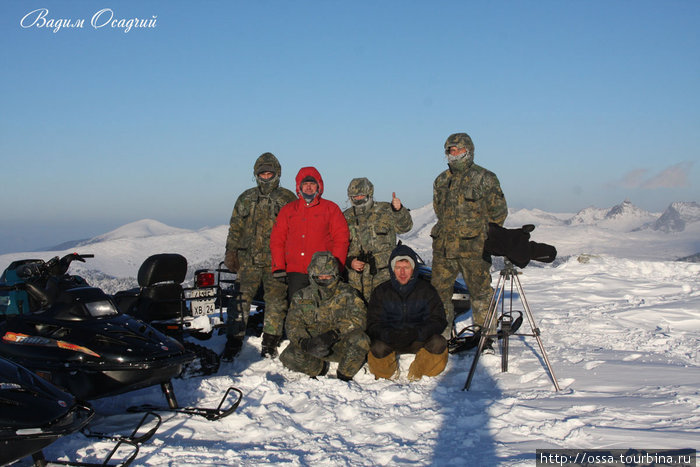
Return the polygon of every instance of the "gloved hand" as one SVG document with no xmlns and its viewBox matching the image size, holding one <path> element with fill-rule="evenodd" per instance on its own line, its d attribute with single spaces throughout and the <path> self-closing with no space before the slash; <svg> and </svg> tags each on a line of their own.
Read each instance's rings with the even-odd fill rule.
<svg viewBox="0 0 700 467">
<path fill-rule="evenodd" d="M 285 270 L 274 270 L 272 274 L 273 278 L 281 282 L 286 284 L 287 282 L 287 274 Z"/>
<path fill-rule="evenodd" d="M 225 265 L 230 272 L 234 273 L 238 272 L 240 266 L 237 251 L 226 251 L 224 262 Z"/>
<path fill-rule="evenodd" d="M 397 349 L 409 347 L 418 337 L 418 331 L 413 327 L 403 327 L 405 328 L 390 329 L 385 332 L 382 340 L 392 348 Z"/>
<path fill-rule="evenodd" d="M 339 333 L 337 330 L 331 330 L 313 337 L 301 339 L 300 346 L 303 351 L 317 358 L 324 358 L 330 354 L 332 346 L 340 340 Z"/>
</svg>

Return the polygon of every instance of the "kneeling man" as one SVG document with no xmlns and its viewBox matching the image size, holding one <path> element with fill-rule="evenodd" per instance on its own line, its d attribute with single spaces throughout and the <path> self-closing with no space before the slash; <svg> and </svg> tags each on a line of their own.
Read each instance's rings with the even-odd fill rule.
<svg viewBox="0 0 700 467">
<path fill-rule="evenodd" d="M 366 325 L 366 308 L 357 291 L 346 283 L 340 282 L 338 261 L 330 251 L 315 252 L 308 267 L 310 285 L 296 292 L 292 297 L 285 326 L 286 333 L 290 343 L 279 358 L 285 367 L 315 377 L 327 370 L 327 362 L 338 362 L 337 376 L 340 380 L 350 381 L 364 364 L 369 347 L 369 338 L 364 332 Z"/>
<path fill-rule="evenodd" d="M 390 257 L 390 280 L 381 284 L 373 291 L 368 305 L 367 326 L 367 333 L 372 340 L 368 360 L 369 370 L 378 378 L 392 379 L 398 369 L 397 354 L 408 353 L 417 354 L 408 371 L 408 380 L 418 380 L 423 376 L 436 376 L 444 370 L 448 358 L 447 341 L 441 334 L 447 325 L 443 304 L 435 288 L 427 281 L 417 277 L 417 257 L 414 251 L 406 245 L 399 245 L 393 251 Z"/>
</svg>

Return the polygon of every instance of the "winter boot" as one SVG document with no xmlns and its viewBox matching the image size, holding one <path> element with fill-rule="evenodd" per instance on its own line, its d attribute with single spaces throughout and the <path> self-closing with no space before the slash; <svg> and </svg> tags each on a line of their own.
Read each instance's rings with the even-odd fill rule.
<svg viewBox="0 0 700 467">
<path fill-rule="evenodd" d="M 410 365 L 407 377 L 411 381 L 415 381 L 421 379 L 422 376 L 427 376 L 431 377 L 436 376 L 442 372 L 446 366 L 448 358 L 448 352 L 446 348 L 441 354 L 435 354 L 428 352 L 425 348 L 421 348 L 416 354 L 414 361 Z"/>
<path fill-rule="evenodd" d="M 221 355 L 221 359 L 228 362 L 232 361 L 240 352 L 242 348 L 243 342 L 243 337 L 228 337 L 225 347 Z"/>
<path fill-rule="evenodd" d="M 279 355 L 277 349 L 282 339 L 282 335 L 279 336 L 266 333 L 262 333 L 262 340 L 261 357 L 275 358 Z"/>
<path fill-rule="evenodd" d="M 347 376 L 340 372 L 337 372 L 336 375 L 339 380 L 347 382 L 354 380 L 352 376 Z"/>
<path fill-rule="evenodd" d="M 387 379 L 391 379 L 398 370 L 398 364 L 396 352 L 392 352 L 384 358 L 378 358 L 370 351 L 368 354 L 367 359 L 368 365 L 371 373 L 375 375 L 375 379 L 383 378 Z"/>
</svg>

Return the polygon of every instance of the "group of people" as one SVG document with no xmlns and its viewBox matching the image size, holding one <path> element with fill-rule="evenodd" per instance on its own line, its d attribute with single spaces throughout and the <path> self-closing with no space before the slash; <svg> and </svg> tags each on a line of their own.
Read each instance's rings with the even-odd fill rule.
<svg viewBox="0 0 700 467">
<path fill-rule="evenodd" d="M 471 294 L 474 324 L 482 326 L 492 296 L 490 263 L 482 253 L 490 222 L 501 226 L 507 215 L 506 202 L 496 175 L 474 163 L 474 143 L 465 132 L 448 136 L 444 146 L 449 167 L 434 181 L 433 200 L 437 221 L 431 232 L 433 243 L 432 278 L 430 282 L 418 277 L 417 254 L 407 245 L 397 245 L 397 235 L 409 231 L 413 225 L 409 211 L 394 192 L 391 202 L 374 201 L 374 187 L 366 177 L 351 180 L 347 191 L 351 206 L 343 213 L 336 203 L 323 198 L 324 184 L 320 173 L 313 166 L 300 169 L 296 177 L 296 194 L 280 186 L 281 166 L 274 154 L 263 153 L 254 163 L 256 186 L 245 191 L 238 197 L 231 217 L 224 262 L 229 270 L 238 274 L 240 298 L 228 306 L 227 341 L 222 358 L 231 361 L 242 349 L 252 299 L 262 286 L 265 306 L 261 356 L 275 358 L 284 335 L 291 341 L 278 357 L 285 367 L 315 377 L 328 372 L 329 362 L 337 362 L 337 378 L 350 381 L 366 362 L 376 378 L 394 378 L 399 374 L 398 355 L 406 353 L 416 354 L 408 372 L 409 380 L 438 375 L 444 370 L 448 357 L 447 348 L 453 325 L 452 287 L 460 272 Z"/>
</svg>

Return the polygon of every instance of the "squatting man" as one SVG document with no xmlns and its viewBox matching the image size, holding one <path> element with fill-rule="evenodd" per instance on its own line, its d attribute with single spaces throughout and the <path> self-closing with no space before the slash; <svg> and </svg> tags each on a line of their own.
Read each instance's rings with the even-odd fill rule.
<svg viewBox="0 0 700 467">
<path fill-rule="evenodd" d="M 390 258 L 390 280 L 379 285 L 372 293 L 368 307 L 367 332 L 371 339 L 370 351 L 368 357 L 368 365 L 371 372 L 378 378 L 392 379 L 398 375 L 398 354 L 407 353 L 416 355 L 409 368 L 407 376 L 409 380 L 417 380 L 424 376 L 436 376 L 444 370 L 448 360 L 447 341 L 441 334 L 447 324 L 444 309 L 440 298 L 435 288 L 427 281 L 417 276 L 417 254 L 406 245 L 399 245 L 392 252 Z"/>
</svg>

